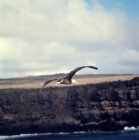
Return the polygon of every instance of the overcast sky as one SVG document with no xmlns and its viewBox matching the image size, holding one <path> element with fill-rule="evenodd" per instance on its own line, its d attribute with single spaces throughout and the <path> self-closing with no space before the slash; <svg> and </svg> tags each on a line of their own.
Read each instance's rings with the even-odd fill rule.
<svg viewBox="0 0 139 140">
<path fill-rule="evenodd" d="M 79 71 L 78 74 L 126 74 L 130 73 L 135 74 L 139 74 L 139 0 L 0 0 L 0 78 L 20 77 L 60 73 L 67 73 L 79 66 L 90 65 L 98 67 L 98 70 L 92 70 L 88 68 Z"/>
</svg>

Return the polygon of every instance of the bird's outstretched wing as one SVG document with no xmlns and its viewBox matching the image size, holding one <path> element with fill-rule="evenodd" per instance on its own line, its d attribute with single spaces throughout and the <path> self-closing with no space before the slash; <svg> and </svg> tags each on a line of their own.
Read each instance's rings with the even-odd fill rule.
<svg viewBox="0 0 139 140">
<path fill-rule="evenodd" d="M 73 70 L 68 74 L 66 78 L 71 79 L 76 72 L 86 67 L 94 69 L 99 69 L 97 67 L 91 66 L 81 66 L 83 67 L 79 67 Z"/>
<path fill-rule="evenodd" d="M 59 79 L 54 79 L 52 80 L 47 80 L 44 84 L 40 90 L 41 92 L 43 88 L 48 84 L 53 81 L 57 80 Z"/>
</svg>

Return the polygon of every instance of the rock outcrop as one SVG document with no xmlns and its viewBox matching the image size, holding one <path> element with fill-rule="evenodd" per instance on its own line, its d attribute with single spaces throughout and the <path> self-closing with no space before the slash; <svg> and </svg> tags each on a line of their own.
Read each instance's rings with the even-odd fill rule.
<svg viewBox="0 0 139 140">
<path fill-rule="evenodd" d="M 102 83 L 68 87 L 51 87 L 44 89 L 41 93 L 39 90 L 41 89 L 0 89 L 0 135 L 8 135 L 28 133 L 34 133 L 57 132 L 62 132 L 85 131 L 113 131 L 122 130 L 126 126 L 139 126 L 139 78 L 134 78 L 133 80 L 127 81 L 122 81 Z"/>
</svg>

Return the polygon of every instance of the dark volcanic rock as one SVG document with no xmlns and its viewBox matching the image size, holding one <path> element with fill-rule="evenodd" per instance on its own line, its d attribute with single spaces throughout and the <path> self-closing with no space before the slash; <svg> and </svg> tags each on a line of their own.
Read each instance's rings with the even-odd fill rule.
<svg viewBox="0 0 139 140">
<path fill-rule="evenodd" d="M 39 90 L 41 89 L 0 89 L 0 135 L 8 135 L 26 133 L 36 133 L 53 132 L 57 132 L 90 131 L 114 131 L 123 129 L 126 126 L 139 126 L 139 78 L 134 78 L 133 80 L 127 81 L 123 81 L 111 82 L 96 84 L 91 84 L 78 86 L 66 87 L 51 87 L 44 89 L 41 93 Z"/>
</svg>

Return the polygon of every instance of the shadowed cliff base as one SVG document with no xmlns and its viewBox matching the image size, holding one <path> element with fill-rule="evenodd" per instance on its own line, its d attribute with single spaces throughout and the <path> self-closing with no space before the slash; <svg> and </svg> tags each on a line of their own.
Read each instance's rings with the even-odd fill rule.
<svg viewBox="0 0 139 140">
<path fill-rule="evenodd" d="M 83 85 L 66 87 L 49 87 L 45 88 L 41 93 L 40 89 L 0 89 L 0 135 L 8 135 L 28 133 L 35 133 L 58 132 L 88 131 L 90 132 L 95 131 L 113 131 L 122 130 L 126 126 L 135 126 L 135 127 L 139 126 L 139 118 L 138 120 L 139 112 L 139 78 L 137 77 L 131 80 L 110 82 Z"/>
</svg>

